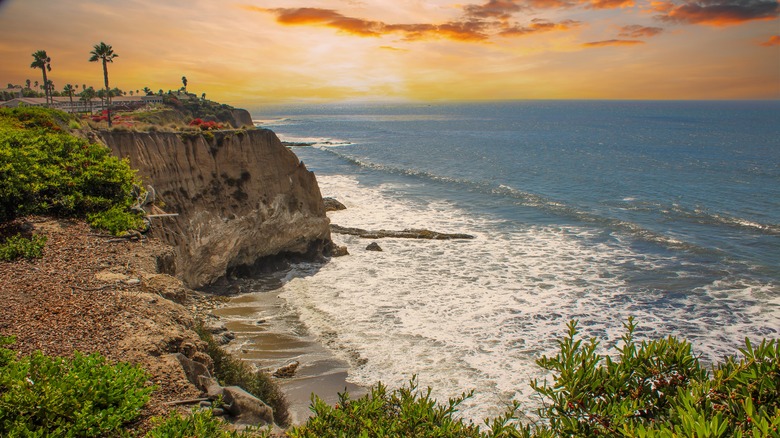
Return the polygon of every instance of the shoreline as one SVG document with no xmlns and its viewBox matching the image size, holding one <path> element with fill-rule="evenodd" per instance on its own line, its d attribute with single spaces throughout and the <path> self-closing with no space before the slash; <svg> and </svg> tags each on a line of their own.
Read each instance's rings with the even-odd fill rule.
<svg viewBox="0 0 780 438">
<path fill-rule="evenodd" d="M 232 297 L 212 312 L 226 328 L 235 334 L 235 339 L 223 348 L 236 357 L 255 364 L 259 369 L 270 372 L 294 362 L 300 363 L 292 378 L 275 378 L 288 401 L 292 425 L 303 424 L 310 415 L 311 395 L 315 394 L 332 406 L 338 401 L 338 393 L 347 391 L 351 398 L 357 398 L 368 392 L 368 388 L 347 382 L 349 364 L 338 357 L 317 339 L 308 333 L 296 315 L 284 309 L 286 303 L 276 290 L 257 292 L 250 292 Z"/>
</svg>

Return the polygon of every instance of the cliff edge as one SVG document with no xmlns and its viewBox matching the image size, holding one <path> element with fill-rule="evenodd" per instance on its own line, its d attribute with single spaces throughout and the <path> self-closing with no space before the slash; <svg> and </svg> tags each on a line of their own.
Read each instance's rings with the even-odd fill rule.
<svg viewBox="0 0 780 438">
<path fill-rule="evenodd" d="M 315 177 L 292 152 L 283 146 L 272 130 L 245 130 L 196 133 L 103 131 L 100 136 L 114 154 L 129 159 L 131 167 L 137 169 L 144 182 L 155 187 L 158 205 L 162 200 L 166 213 L 178 213 L 177 217 L 154 218 L 151 234 L 176 248 L 177 255 L 175 272 L 189 287 L 195 288 L 209 284 L 227 273 L 230 268 L 253 264 L 260 258 L 290 253 L 307 254 L 321 251 L 330 244 L 329 220 L 326 216 L 322 197 Z"/>
</svg>

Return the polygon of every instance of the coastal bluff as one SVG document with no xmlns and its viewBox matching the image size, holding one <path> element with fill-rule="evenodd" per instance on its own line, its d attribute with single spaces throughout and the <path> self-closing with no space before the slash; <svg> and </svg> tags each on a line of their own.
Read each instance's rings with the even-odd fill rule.
<svg viewBox="0 0 780 438">
<path fill-rule="evenodd" d="M 162 205 L 166 213 L 175 213 L 179 216 L 152 218 L 151 235 L 173 246 L 176 252 L 175 273 L 188 287 L 195 288 L 210 284 L 234 268 L 254 264 L 262 258 L 291 254 L 315 256 L 328 249 L 331 245 L 329 222 L 316 178 L 290 150 L 284 146 L 272 131 L 264 129 L 210 131 L 208 132 L 140 132 L 102 131 L 100 137 L 116 156 L 128 159 L 132 168 L 137 169 L 145 185 L 151 185 L 156 193 L 156 205 Z"/>
</svg>

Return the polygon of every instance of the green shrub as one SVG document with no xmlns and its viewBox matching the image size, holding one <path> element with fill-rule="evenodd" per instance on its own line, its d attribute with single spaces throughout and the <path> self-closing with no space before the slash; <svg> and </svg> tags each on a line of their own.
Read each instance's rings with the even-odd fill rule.
<svg viewBox="0 0 780 438">
<path fill-rule="evenodd" d="M 128 162 L 111 156 L 107 148 L 99 144 L 91 144 L 83 139 L 75 137 L 60 129 L 60 119 L 68 116 L 61 112 L 37 108 L 0 109 L 0 222 L 5 222 L 21 215 L 32 214 L 46 214 L 73 217 L 85 217 L 89 214 L 108 210 L 116 206 L 128 207 L 132 202 L 131 189 L 138 181 Z"/>
<path fill-rule="evenodd" d="M 148 400 L 153 388 L 144 386 L 149 376 L 141 368 L 125 363 L 110 364 L 99 354 L 84 355 L 76 352 L 72 359 L 45 356 L 39 352 L 18 359 L 10 350 L 0 347 L 0 436 L 91 437 L 115 435 L 121 431 L 126 424 L 137 418 L 141 408 Z M 9 338 L 1 339 L 0 344 L 9 344 Z"/>
<path fill-rule="evenodd" d="M 195 327 L 201 339 L 207 343 L 207 353 L 214 360 L 215 376 L 223 386 L 239 386 L 267 404 L 273 409 L 275 423 L 283 426 L 288 425 L 290 419 L 287 400 L 279 387 L 270 376 L 263 372 L 255 369 L 243 361 L 234 357 L 221 348 L 210 333 L 202 324 Z"/>
<path fill-rule="evenodd" d="M 155 426 L 146 434 L 146 438 L 196 437 L 213 438 L 241 438 L 258 436 L 258 434 L 248 431 L 231 431 L 226 428 L 227 424 L 221 419 L 214 416 L 211 409 L 205 409 L 203 410 L 193 410 L 190 415 L 182 415 L 177 411 L 173 411 L 166 417 L 153 419 Z M 264 433 L 259 436 L 269 436 L 269 433 Z"/>
<path fill-rule="evenodd" d="M 144 224 L 142 218 L 139 214 L 129 211 L 126 207 L 116 205 L 107 210 L 87 215 L 88 222 L 92 227 L 105 230 L 116 236 L 121 235 L 128 230 L 135 229 L 142 229 Z"/>
<path fill-rule="evenodd" d="M 635 323 L 629 318 L 621 347 L 613 347 L 618 354 L 615 358 L 595 353 L 598 343 L 593 339 L 586 343 L 577 338 L 576 322 L 570 322 L 568 336 L 559 342 L 560 352 L 553 358 L 543 357 L 536 363 L 554 373 L 553 383 L 532 381 L 532 386 L 543 398 L 544 404 L 537 414 L 548 424 L 535 429 L 534 436 L 625 436 L 648 437 L 692 436 L 703 437 L 740 436 L 777 436 L 780 425 L 780 341 L 764 341 L 755 349 L 746 338 L 746 347 L 740 350 L 743 358 L 728 357 L 726 361 L 713 367 L 712 376 L 701 366 L 689 343 L 672 337 L 637 344 L 633 338 Z"/>
<path fill-rule="evenodd" d="M 332 407 L 316 396 L 312 397 L 311 409 L 314 415 L 302 426 L 293 428 L 288 435 L 294 438 L 337 437 L 480 437 L 488 436 L 482 433 L 478 427 L 454 416 L 460 403 L 470 397 L 472 393 L 464 394 L 460 397 L 449 400 L 448 405 L 441 405 L 430 397 L 431 389 L 424 391 L 418 391 L 416 381 L 413 377 L 409 385 L 388 393 L 387 389 L 381 382 L 371 388 L 370 393 L 356 400 L 350 400 L 348 392 L 340 393 L 338 403 Z"/>
<path fill-rule="evenodd" d="M 452 417 L 456 408 L 470 393 L 441 405 L 430 399 L 430 392 L 416 392 L 414 380 L 409 385 L 391 393 L 380 383 L 361 399 L 351 401 L 347 394 L 340 394 L 339 403 L 332 407 L 314 396 L 311 407 L 314 415 L 303 425 L 290 431 L 291 437 L 379 437 L 402 436 L 551 438 L 556 437 L 634 437 L 638 438 L 707 437 L 780 437 L 780 341 L 765 340 L 755 347 L 748 339 L 739 357 L 728 357 L 709 372 L 701 365 L 688 342 L 671 337 L 638 343 L 634 339 L 635 323 L 629 318 L 622 341 L 603 354 L 597 354 L 598 343 L 594 338 L 586 342 L 578 338 L 577 321 L 570 322 L 567 336 L 558 341 L 560 349 L 555 357 L 541 357 L 536 364 L 552 372 L 552 381 L 532 381 L 531 386 L 541 398 L 542 406 L 536 412 L 538 421 L 530 425 L 522 425 L 517 403 L 501 417 L 485 420 L 485 431 Z"/>
<path fill-rule="evenodd" d="M 8 238 L 4 243 L 0 244 L 0 260 L 7 261 L 12 261 L 21 258 L 25 258 L 29 260 L 42 257 L 43 253 L 43 249 L 47 240 L 46 236 L 38 235 L 34 235 L 30 238 L 24 238 L 21 234 L 17 234 Z"/>
<path fill-rule="evenodd" d="M 68 128 L 71 130 L 80 130 L 82 127 L 80 123 L 76 120 L 71 120 L 68 125 Z"/>
</svg>

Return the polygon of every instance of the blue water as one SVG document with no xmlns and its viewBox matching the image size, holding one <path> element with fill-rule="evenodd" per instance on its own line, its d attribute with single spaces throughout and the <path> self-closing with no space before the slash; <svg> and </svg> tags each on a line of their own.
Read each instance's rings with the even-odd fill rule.
<svg viewBox="0 0 780 438">
<path fill-rule="evenodd" d="M 365 228 L 427 228 L 476 234 L 476 243 L 432 243 L 382 241 L 388 248 L 379 256 L 366 255 L 358 238 L 334 235 L 337 243 L 346 243 L 353 255 L 332 261 L 330 266 L 290 284 L 283 295 L 311 331 L 353 361 L 352 379 L 361 384 L 380 379 L 400 384 L 413 372 L 444 388 L 442 394 L 450 396 L 476 382 L 495 391 L 479 401 L 482 405 L 528 394 L 521 387 L 534 373 L 533 358 L 554 351 L 554 340 L 569 319 L 580 319 L 589 334 L 608 342 L 616 341 L 625 318 L 636 315 L 648 336 L 681 335 L 697 343 L 704 358 L 712 360 L 736 350 L 743 338 L 778 337 L 780 321 L 780 102 L 710 102 L 526 101 L 518 102 L 446 104 L 386 104 L 265 107 L 251 111 L 261 127 L 273 129 L 283 141 L 309 143 L 313 146 L 291 148 L 317 176 L 324 193 L 347 201 L 348 210 L 330 216 L 334 223 Z M 444 356 L 467 373 L 428 363 Z M 406 356 L 402 370 L 392 364 L 400 353 Z"/>
</svg>

